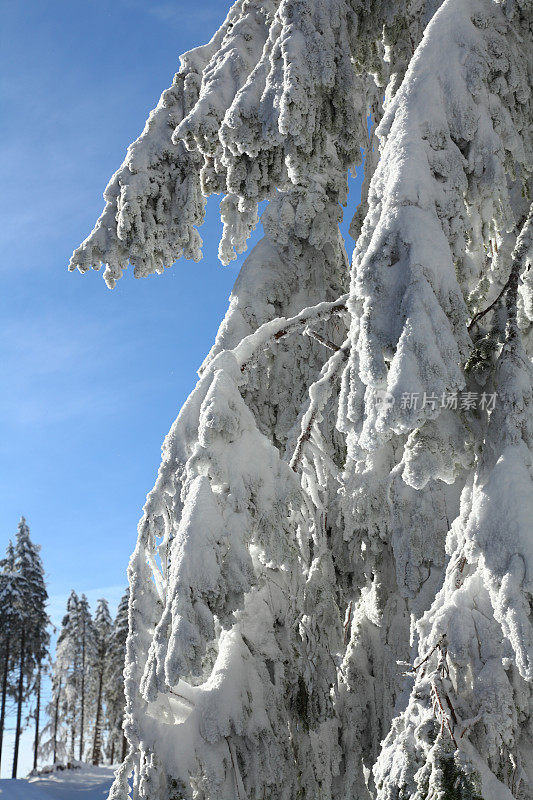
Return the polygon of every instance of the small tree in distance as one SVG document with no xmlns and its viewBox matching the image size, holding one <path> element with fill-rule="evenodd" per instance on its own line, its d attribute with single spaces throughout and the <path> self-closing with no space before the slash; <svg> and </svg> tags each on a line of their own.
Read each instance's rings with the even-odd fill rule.
<svg viewBox="0 0 533 800">
<path fill-rule="evenodd" d="M 20 518 L 14 551 L 14 569 L 17 588 L 15 603 L 15 615 L 16 619 L 14 649 L 16 656 L 16 717 L 12 777 L 17 778 L 20 738 L 22 731 L 22 713 L 24 704 L 31 690 L 35 689 L 36 702 L 35 706 L 34 769 L 36 766 L 39 742 L 40 709 L 41 699 L 41 677 L 44 662 L 47 656 L 50 639 L 48 630 L 49 620 L 46 610 L 48 596 L 44 576 L 44 570 L 39 553 L 40 547 L 31 541 L 29 528 L 24 517 Z"/>
<path fill-rule="evenodd" d="M 0 723 L 0 764 L 2 755 L 7 703 L 9 698 L 13 697 L 15 692 L 12 672 L 14 664 L 14 656 L 16 652 L 16 644 L 21 623 L 20 613 L 21 607 L 19 593 L 21 588 L 15 568 L 15 551 L 11 540 L 6 551 L 6 556 L 0 564 L 0 607 L 2 611 L 0 619 L 1 690 Z"/>
<path fill-rule="evenodd" d="M 128 631 L 128 613 L 129 591 L 127 590 L 120 601 L 114 622 L 109 652 L 109 659 L 105 689 L 106 719 L 108 734 L 108 755 L 110 763 L 114 764 L 116 760 L 123 762 L 126 756 L 126 740 L 123 728 L 126 701 L 124 691 L 124 669 L 126 654 L 126 643 Z"/>
<path fill-rule="evenodd" d="M 46 709 L 48 721 L 42 732 L 42 743 L 39 749 L 40 757 L 62 766 L 74 763 L 75 754 L 97 766 L 102 764 L 104 751 L 110 763 L 114 763 L 115 753 L 125 758 L 125 742 L 122 726 L 125 706 L 123 673 L 126 648 L 128 601 L 128 592 L 120 601 L 115 622 L 111 619 L 107 600 L 99 599 L 93 620 L 85 594 L 81 598 L 72 590 L 67 602 L 67 609 L 59 632 L 51 675 L 51 697 Z M 82 671 L 85 647 L 85 677 Z M 82 707 L 84 708 L 82 729 Z"/>
<path fill-rule="evenodd" d="M 94 618 L 94 634 L 95 640 L 94 659 L 91 665 L 91 674 L 92 690 L 95 697 L 94 704 L 95 708 L 92 750 L 92 755 L 91 759 L 94 766 L 98 766 L 101 762 L 103 741 L 105 684 L 108 679 L 110 663 L 110 655 L 113 626 L 106 599 L 99 599 Z"/>
<path fill-rule="evenodd" d="M 533 800 L 533 698 L 532 411 L 531 332 L 533 319 L 531 175 L 533 170 L 530 69 L 532 20 L 530 0 L 461 0 L 363 3 L 358 0 L 237 0 L 210 42 L 183 55 L 179 71 L 105 191 L 106 206 L 93 232 L 73 255 L 70 269 L 101 268 L 111 288 L 130 263 L 137 277 L 162 272 L 181 256 L 200 259 L 199 226 L 208 194 L 222 193 L 220 257 L 224 264 L 244 250 L 262 199 L 264 237 L 244 262 L 224 320 L 192 393 L 165 440 L 158 478 L 147 500 L 130 566 L 129 630 L 125 671 L 127 756 L 111 790 L 113 800 L 130 797 L 128 778 L 133 768 L 135 800 L 297 800 L 437 800 Z M 364 158 L 363 198 L 350 227 L 355 240 L 351 270 L 338 225 L 347 197 L 347 175 Z"/>
</svg>

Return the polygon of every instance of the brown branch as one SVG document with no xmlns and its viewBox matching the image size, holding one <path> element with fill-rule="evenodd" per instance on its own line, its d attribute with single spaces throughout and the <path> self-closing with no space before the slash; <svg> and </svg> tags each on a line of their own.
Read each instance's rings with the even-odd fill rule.
<svg viewBox="0 0 533 800">
<path fill-rule="evenodd" d="M 445 693 L 444 696 L 448 706 L 450 710 L 451 716 L 454 723 L 454 727 L 458 725 L 458 721 L 454 708 L 452 704 L 449 696 L 448 693 Z"/>
<path fill-rule="evenodd" d="M 412 666 L 408 672 L 415 672 L 425 663 L 426 663 L 434 652 L 441 647 L 443 637 L 442 636 L 434 646 L 421 661 L 417 664 Z"/>
<path fill-rule="evenodd" d="M 531 243 L 530 240 L 531 235 L 530 230 L 533 217 L 533 204 L 532 204 L 520 233 L 517 238 L 516 243 L 511 258 L 511 269 L 508 279 L 500 292 L 493 302 L 485 309 L 476 313 L 466 328 L 470 332 L 473 326 L 477 322 L 495 307 L 505 293 L 509 292 L 506 304 L 508 312 L 510 315 L 510 320 L 516 320 L 516 300 L 520 270 L 527 255 Z"/>
<path fill-rule="evenodd" d="M 434 710 L 437 716 L 440 716 L 441 732 L 445 725 L 456 748 L 457 748 L 457 743 L 447 714 L 442 703 L 436 684 L 432 683 L 432 691 L 434 696 L 433 703 Z M 449 702 L 449 699 L 446 694 L 447 701 Z M 453 712 L 453 716 L 455 717 L 455 712 Z M 438 711 L 437 713 L 436 707 Z"/>
<path fill-rule="evenodd" d="M 498 295 L 492 303 L 485 309 L 476 313 L 466 328 L 469 332 L 476 323 L 483 317 L 493 309 L 505 293 L 509 287 L 510 281 L 510 276 L 506 283 Z"/>
<path fill-rule="evenodd" d="M 457 573 L 455 579 L 455 588 L 458 589 L 460 588 L 462 579 L 462 574 L 467 561 L 466 556 L 463 555 L 460 559 L 457 568 Z"/>
<path fill-rule="evenodd" d="M 332 342 L 328 339 L 322 336 L 315 331 L 311 330 L 304 330 L 303 333 L 309 337 L 314 339 L 330 350 L 335 352 L 339 351 L 341 347 Z"/>
<path fill-rule="evenodd" d="M 347 620 L 344 626 L 344 631 L 343 644 L 346 645 L 351 620 L 352 612 L 352 602 L 351 600 L 349 604 L 348 615 Z"/>
</svg>

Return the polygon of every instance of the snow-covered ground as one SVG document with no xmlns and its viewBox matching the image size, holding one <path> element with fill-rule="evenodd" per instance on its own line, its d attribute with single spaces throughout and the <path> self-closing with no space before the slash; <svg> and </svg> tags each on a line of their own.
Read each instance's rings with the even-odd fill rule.
<svg viewBox="0 0 533 800">
<path fill-rule="evenodd" d="M 0 800 L 105 800 L 112 782 L 114 767 L 92 767 L 87 765 L 80 769 L 64 771 L 29 779 L 5 780 L 0 780 Z"/>
</svg>

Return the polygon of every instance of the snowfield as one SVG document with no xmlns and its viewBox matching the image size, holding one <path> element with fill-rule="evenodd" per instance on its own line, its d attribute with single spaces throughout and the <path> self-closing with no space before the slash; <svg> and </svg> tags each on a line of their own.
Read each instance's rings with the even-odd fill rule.
<svg viewBox="0 0 533 800">
<path fill-rule="evenodd" d="M 107 797 L 114 775 L 114 767 L 94 767 L 87 765 L 80 769 L 59 772 L 28 779 L 6 780 L 0 780 L 0 800 L 102 800 Z"/>
</svg>

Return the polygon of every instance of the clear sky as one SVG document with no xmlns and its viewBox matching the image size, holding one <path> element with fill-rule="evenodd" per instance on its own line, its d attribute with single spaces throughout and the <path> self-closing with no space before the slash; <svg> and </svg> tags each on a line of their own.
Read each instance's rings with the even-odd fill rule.
<svg viewBox="0 0 533 800">
<path fill-rule="evenodd" d="M 114 291 L 107 290 L 100 273 L 67 273 L 70 252 L 88 235 L 103 207 L 102 193 L 111 175 L 122 161 L 128 144 L 141 133 L 146 118 L 179 67 L 179 54 L 208 40 L 222 21 L 230 3 L 220 0 L 0 0 L 1 120 L 0 132 L 1 226 L 0 362 L 3 378 L 0 396 L 1 461 L 0 549 L 15 535 L 20 515 L 26 516 L 34 542 L 41 543 L 54 621 L 59 622 L 70 590 L 87 593 L 91 602 L 104 595 L 114 607 L 125 587 L 127 562 L 136 539 L 136 526 L 145 497 L 156 477 L 162 440 L 196 380 L 196 370 L 212 343 L 242 258 L 226 268 L 216 258 L 220 229 L 215 198 L 209 202 L 208 220 L 200 230 L 204 243 L 204 259 L 198 264 L 180 261 L 163 275 L 137 280 L 128 272 Z M 27 746 L 23 754 L 20 775 L 29 767 Z M 3 766 L 11 757 L 7 747 Z"/>
</svg>

